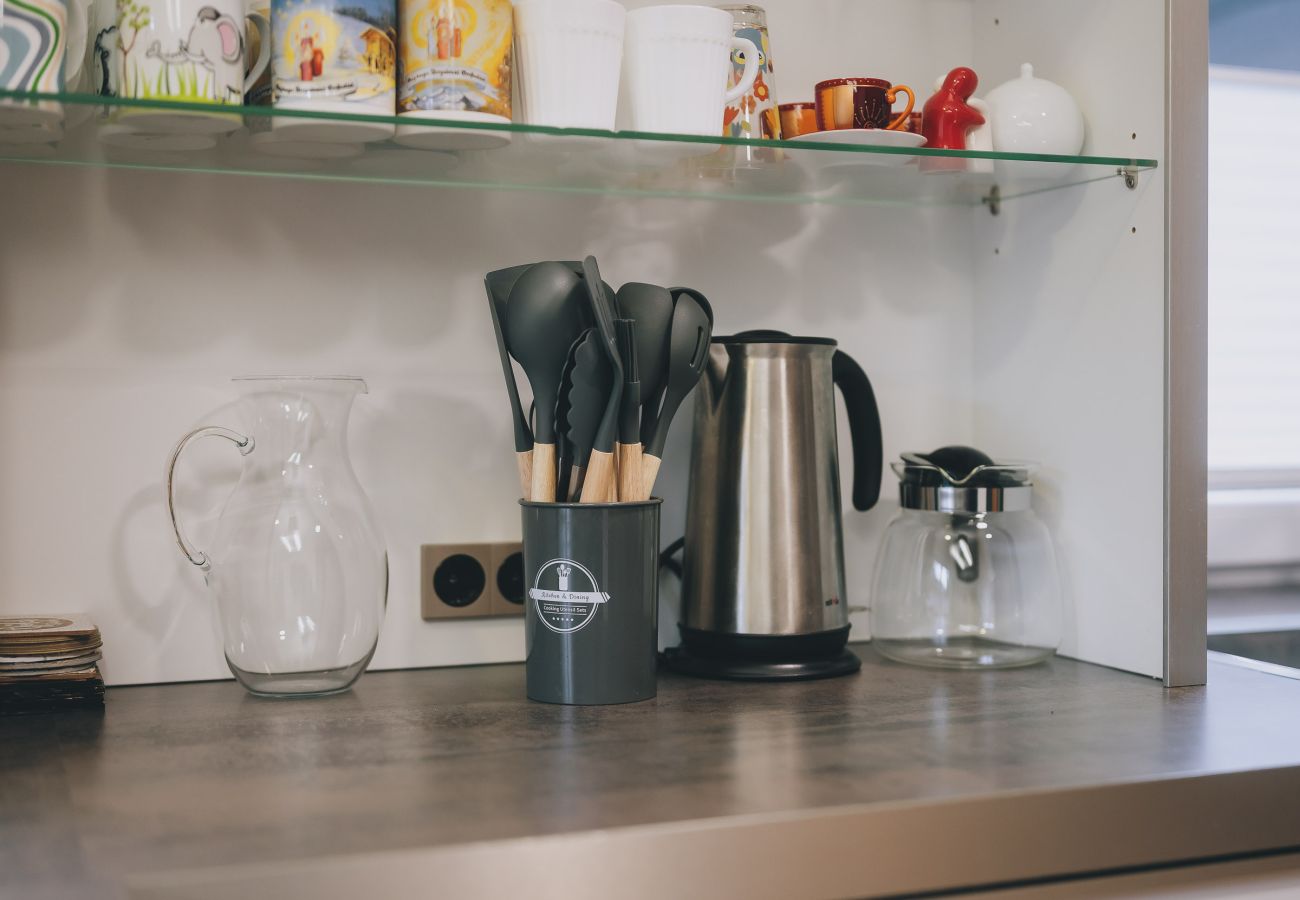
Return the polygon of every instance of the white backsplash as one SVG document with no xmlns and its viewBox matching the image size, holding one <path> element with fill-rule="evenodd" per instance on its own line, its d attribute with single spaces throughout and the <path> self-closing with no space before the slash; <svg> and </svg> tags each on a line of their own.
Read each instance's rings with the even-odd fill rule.
<svg viewBox="0 0 1300 900">
<path fill-rule="evenodd" d="M 366 376 L 372 393 L 357 400 L 350 441 L 358 474 L 376 506 L 389 544 L 392 574 L 388 614 L 374 667 L 441 665 L 520 659 L 524 650 L 519 619 L 426 624 L 418 615 L 418 545 L 517 539 L 519 526 L 509 417 L 482 284 L 483 272 L 522 261 L 596 254 L 610 281 L 644 280 L 697 286 L 714 302 L 718 334 L 768 326 L 838 338 L 873 378 L 884 420 L 887 454 L 968 437 L 972 430 L 966 392 L 971 372 L 969 211 L 852 210 L 743 203 L 653 201 L 8 166 L 0 170 L 0 198 L 23 216 L 0 215 L 0 412 L 7 433 L 0 449 L 0 612 L 89 611 L 105 632 L 105 677 L 116 684 L 225 677 L 203 578 L 177 552 L 167 524 L 161 471 L 171 445 L 187 430 L 202 423 L 237 424 L 228 377 L 248 373 L 345 373 Z M 200 548 L 240 461 L 225 444 L 202 442 L 189 453 L 180 473 L 181 507 Z M 895 502 L 889 479 L 881 508 L 868 515 L 845 512 L 850 603 L 863 603 L 876 539 Z M 665 545 L 682 532 L 690 415 L 689 403 L 673 428 L 662 480 Z M 666 639 L 675 625 L 671 605 L 663 617 Z M 843 453 L 847 496 L 852 461 Z"/>
</svg>

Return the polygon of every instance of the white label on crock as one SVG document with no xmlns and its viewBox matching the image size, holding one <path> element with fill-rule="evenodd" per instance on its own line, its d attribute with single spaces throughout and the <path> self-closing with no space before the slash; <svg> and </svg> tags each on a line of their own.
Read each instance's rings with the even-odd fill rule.
<svg viewBox="0 0 1300 900">
<path fill-rule="evenodd" d="M 603 604 L 610 600 L 609 594 L 601 592 L 594 576 L 587 568 L 572 560 L 559 558 L 546 562 L 538 570 L 529 594 L 540 622 L 552 631 L 563 634 L 576 632 L 590 623 Z"/>
</svg>

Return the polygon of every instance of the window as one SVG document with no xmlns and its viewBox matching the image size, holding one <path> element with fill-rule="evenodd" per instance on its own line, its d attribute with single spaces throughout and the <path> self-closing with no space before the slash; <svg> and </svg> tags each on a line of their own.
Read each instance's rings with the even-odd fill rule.
<svg viewBox="0 0 1300 900">
<path fill-rule="evenodd" d="M 1276 482 L 1300 487 L 1300 247 L 1296 239 L 1300 218 L 1300 74 L 1215 67 L 1210 79 L 1209 288 L 1210 325 L 1209 462 L 1219 484 L 1232 485 L 1229 473 L 1240 474 L 1240 481 L 1266 486 Z"/>
<path fill-rule="evenodd" d="M 1295 238 L 1300 207 L 1300 30 L 1300 4 L 1291 0 L 1211 0 L 1209 132 L 1209 385 L 1210 565 L 1222 577 L 1225 570 L 1251 571 L 1250 581 L 1290 581 L 1300 570 L 1300 247 Z"/>
</svg>

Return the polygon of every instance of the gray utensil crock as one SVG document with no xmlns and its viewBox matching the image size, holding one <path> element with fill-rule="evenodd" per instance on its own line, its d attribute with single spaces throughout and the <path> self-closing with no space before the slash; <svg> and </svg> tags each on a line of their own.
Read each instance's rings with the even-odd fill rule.
<svg viewBox="0 0 1300 900">
<path fill-rule="evenodd" d="M 568 504 L 521 501 L 525 569 L 528 591 L 525 616 L 527 697 L 537 701 L 576 705 L 618 704 L 651 699 L 656 695 L 657 579 L 661 499 L 640 502 L 603 504 Z"/>
</svg>

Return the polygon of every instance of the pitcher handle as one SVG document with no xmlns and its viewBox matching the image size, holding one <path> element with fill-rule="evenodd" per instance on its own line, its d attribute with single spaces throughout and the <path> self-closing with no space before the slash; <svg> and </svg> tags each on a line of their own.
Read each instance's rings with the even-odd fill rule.
<svg viewBox="0 0 1300 900">
<path fill-rule="evenodd" d="M 175 478 L 176 468 L 182 453 L 192 441 L 205 437 L 221 437 L 234 443 L 244 457 L 253 451 L 255 443 L 253 438 L 220 426 L 204 426 L 190 432 L 179 441 L 169 459 L 166 478 L 168 510 L 175 538 L 181 551 L 191 563 L 197 566 L 206 573 L 210 568 L 210 563 L 206 554 L 193 548 L 185 536 L 177 516 L 175 504 Z"/>
</svg>

